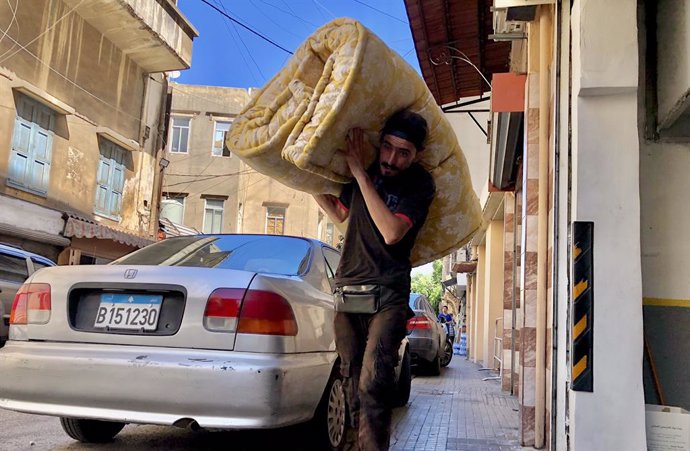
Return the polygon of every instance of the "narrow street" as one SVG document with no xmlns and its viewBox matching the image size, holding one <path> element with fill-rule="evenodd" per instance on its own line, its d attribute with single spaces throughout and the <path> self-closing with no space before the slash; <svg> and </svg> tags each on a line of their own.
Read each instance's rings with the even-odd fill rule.
<svg viewBox="0 0 690 451">
<path fill-rule="evenodd" d="M 488 374 L 478 370 L 479 366 L 465 360 L 463 356 L 456 356 L 440 377 L 418 376 L 413 381 L 410 403 L 394 412 L 394 429 L 391 440 L 391 451 L 421 450 L 480 451 L 518 450 L 518 404 L 515 398 L 501 392 L 497 381 L 481 381 Z M 15 450 L 83 450 L 88 449 L 133 450 L 227 449 L 231 443 L 234 450 L 265 450 L 278 448 L 295 451 L 311 450 L 311 442 L 303 426 L 268 432 L 262 431 L 230 432 L 192 432 L 170 427 L 129 425 L 110 443 L 101 446 L 81 444 L 70 439 L 62 430 L 57 418 L 22 414 L 0 410 L 0 422 L 3 426 L 3 441 L 0 449 Z"/>
</svg>

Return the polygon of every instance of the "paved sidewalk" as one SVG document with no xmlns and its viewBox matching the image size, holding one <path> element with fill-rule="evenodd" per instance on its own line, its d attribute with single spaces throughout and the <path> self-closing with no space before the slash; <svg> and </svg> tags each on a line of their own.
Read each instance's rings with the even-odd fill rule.
<svg viewBox="0 0 690 451">
<path fill-rule="evenodd" d="M 391 451 L 425 450 L 472 451 L 499 451 L 529 449 L 520 447 L 518 438 L 519 410 L 517 398 L 501 391 L 498 380 L 481 381 L 483 377 L 494 375 L 484 371 L 479 371 L 480 366 L 465 360 L 465 356 L 454 355 L 449 367 L 442 370 L 441 377 L 418 376 L 413 379 L 411 397 L 408 406 L 394 411 L 393 432 L 391 439 Z"/>
</svg>

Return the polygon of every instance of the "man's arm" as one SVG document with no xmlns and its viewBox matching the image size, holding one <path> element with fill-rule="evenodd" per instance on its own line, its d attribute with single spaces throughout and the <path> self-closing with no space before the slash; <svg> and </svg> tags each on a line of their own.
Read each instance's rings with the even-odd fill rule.
<svg viewBox="0 0 690 451">
<path fill-rule="evenodd" d="M 340 223 L 344 222 L 347 219 L 349 212 L 343 208 L 336 197 L 330 194 L 315 194 L 313 196 L 318 205 L 326 212 L 328 216 Z"/>
<path fill-rule="evenodd" d="M 362 158 L 364 143 L 363 133 L 361 129 L 353 129 L 347 139 L 348 148 L 346 153 L 348 165 L 355 179 L 358 184 L 368 210 L 377 228 L 383 237 L 386 244 L 391 245 L 400 241 L 411 227 L 410 223 L 392 213 L 388 208 L 377 192 L 374 184 L 371 180 L 363 167 Z"/>
</svg>

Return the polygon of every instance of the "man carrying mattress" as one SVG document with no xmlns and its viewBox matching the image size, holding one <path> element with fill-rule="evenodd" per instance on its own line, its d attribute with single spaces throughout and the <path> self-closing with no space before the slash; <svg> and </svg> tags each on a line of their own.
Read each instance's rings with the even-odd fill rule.
<svg viewBox="0 0 690 451">
<path fill-rule="evenodd" d="M 341 222 L 349 218 L 341 259 L 336 272 L 336 309 L 335 324 L 336 346 L 341 362 L 341 372 L 344 377 L 353 426 L 357 432 L 358 449 L 364 451 L 389 449 L 395 370 L 398 359 L 398 349 L 405 335 L 411 279 L 410 254 L 420 229 L 425 220 L 436 189 L 432 176 L 416 162 L 423 149 L 427 133 L 427 123 L 423 117 L 405 109 L 392 115 L 381 130 L 377 161 L 367 169 L 362 164 L 365 142 L 362 130 L 354 129 L 348 133 L 346 158 L 354 180 L 344 187 L 339 197 L 325 194 L 314 196 L 319 205 L 333 218 Z"/>
</svg>

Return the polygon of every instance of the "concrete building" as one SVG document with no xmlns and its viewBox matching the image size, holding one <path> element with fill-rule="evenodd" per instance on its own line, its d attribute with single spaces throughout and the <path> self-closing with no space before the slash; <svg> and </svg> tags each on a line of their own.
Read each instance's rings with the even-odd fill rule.
<svg viewBox="0 0 690 451">
<path fill-rule="evenodd" d="M 192 42 L 198 33 L 171 1 L 97 0 L 37 0 L 29 2 L 5 2 L 0 5 L 0 28 L 6 32 L 0 37 L 0 240 L 47 256 L 62 263 L 76 264 L 108 261 L 151 242 L 158 228 L 158 194 L 156 190 L 160 153 L 164 142 L 167 83 L 164 71 L 188 68 L 191 63 Z"/>
<path fill-rule="evenodd" d="M 684 415 L 671 413 L 651 414 L 649 404 L 690 408 L 687 371 L 690 288 L 686 269 L 690 263 L 690 240 L 685 232 L 690 163 L 688 118 L 690 1 L 559 2 L 543 0 L 501 0 L 458 3 L 405 1 L 426 82 L 447 110 L 470 110 L 477 120 L 456 129 L 472 169 L 473 182 L 483 205 L 484 226 L 471 242 L 472 252 L 467 261 L 456 262 L 451 270 L 468 275 L 466 301 L 469 359 L 500 370 L 503 389 L 516 395 L 520 405 L 520 434 L 522 445 L 555 450 L 645 450 L 650 445 L 690 450 L 690 423 Z M 492 97 L 487 117 L 479 120 L 472 95 Z M 491 138 L 489 145 L 468 146 L 462 142 L 478 132 Z M 492 338 L 499 338 L 502 350 L 493 353 Z M 482 81 L 479 71 L 487 80 L 483 89 L 469 89 Z M 509 57 L 495 48 L 497 44 L 508 45 Z M 505 70 L 495 70 L 500 61 L 506 64 Z"/>
<path fill-rule="evenodd" d="M 241 161 L 224 147 L 224 137 L 234 118 L 246 103 L 250 94 L 246 89 L 187 85 L 171 83 L 172 105 L 166 154 L 166 158 L 169 162 L 164 172 L 162 188 L 161 215 L 176 224 L 182 224 L 204 233 L 234 233 L 237 229 L 237 208 Z"/>
<path fill-rule="evenodd" d="M 169 162 L 166 169 L 162 187 L 161 216 L 175 224 L 181 224 L 202 233 L 241 233 L 282 234 L 316 238 L 337 246 L 339 233 L 332 222 L 321 212 L 311 195 L 289 188 L 272 179 L 257 172 L 245 164 L 224 145 L 225 133 L 249 99 L 250 90 L 235 88 L 173 84 L 171 85 L 172 97 L 171 122 L 166 157 Z"/>
</svg>

